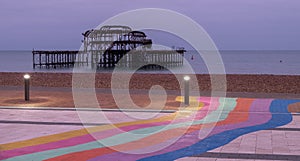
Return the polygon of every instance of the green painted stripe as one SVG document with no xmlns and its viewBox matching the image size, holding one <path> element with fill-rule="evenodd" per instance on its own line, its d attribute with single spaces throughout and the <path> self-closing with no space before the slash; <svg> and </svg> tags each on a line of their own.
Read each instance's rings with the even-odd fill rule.
<svg viewBox="0 0 300 161">
<path fill-rule="evenodd" d="M 89 150 L 93 149 L 100 148 L 107 146 L 113 146 L 123 144 L 141 139 L 154 134 L 167 130 L 194 125 L 207 123 L 211 123 L 220 121 L 224 120 L 228 117 L 229 111 L 231 111 L 235 108 L 236 104 L 236 98 L 220 98 L 219 101 L 220 104 L 216 110 L 212 112 L 204 118 L 200 120 L 192 121 L 168 125 L 164 125 L 133 130 L 132 131 L 119 134 L 103 139 L 99 141 L 95 141 L 79 145 L 62 148 L 44 151 L 31 154 L 28 154 L 6 159 L 5 161 L 33 160 L 36 160 L 36 158 L 40 158 L 37 160 L 43 160 L 71 153 Z M 225 112 L 222 110 L 226 110 Z"/>
</svg>

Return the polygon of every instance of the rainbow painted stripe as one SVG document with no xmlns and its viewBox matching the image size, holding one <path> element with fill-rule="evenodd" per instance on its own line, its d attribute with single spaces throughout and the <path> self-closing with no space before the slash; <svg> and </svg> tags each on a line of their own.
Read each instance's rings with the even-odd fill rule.
<svg viewBox="0 0 300 161">
<path fill-rule="evenodd" d="M 28 140 L 4 144 L 0 145 L 2 159 L 7 161 L 14 160 L 46 160 L 50 161 L 63 160 L 88 160 L 92 161 L 97 160 L 127 160 L 173 160 L 184 157 L 200 154 L 216 148 L 226 144 L 238 137 L 245 134 L 265 129 L 273 128 L 287 124 L 292 120 L 292 116 L 287 110 L 289 105 L 300 101 L 296 100 L 253 99 L 245 98 L 218 98 L 202 97 L 197 101 L 200 101 L 200 107 L 181 111 L 154 119 L 120 123 L 112 125 L 105 125 L 78 130 L 52 135 L 40 137 Z"/>
</svg>

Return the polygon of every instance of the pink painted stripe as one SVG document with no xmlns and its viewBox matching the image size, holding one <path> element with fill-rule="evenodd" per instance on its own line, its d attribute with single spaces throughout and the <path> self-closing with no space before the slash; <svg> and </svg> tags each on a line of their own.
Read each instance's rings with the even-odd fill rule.
<svg viewBox="0 0 300 161">
<path fill-rule="evenodd" d="M 1 154 L 4 158 L 4 159 L 17 156 L 22 155 L 39 152 L 48 150 L 62 148 L 86 143 L 102 139 L 125 132 L 142 128 L 165 125 L 171 123 L 171 121 L 166 121 L 162 122 L 150 123 L 146 124 L 134 125 L 124 127 L 117 129 L 112 129 L 104 131 L 98 132 L 93 133 L 92 136 L 89 134 L 76 137 L 58 141 L 49 143 L 32 146 L 25 147 L 6 151 L 2 151 Z M 205 103 L 205 105 L 196 115 L 196 119 L 200 119 L 204 118 L 207 114 L 208 113 L 208 109 L 213 110 L 217 109 L 219 105 L 219 98 L 202 97 L 201 96 L 200 101 Z M 189 119 L 191 118 L 187 117 L 186 118 L 178 119 L 174 122 L 172 123 L 176 123 L 191 120 Z M 213 106 L 209 106 L 210 101 L 217 102 Z"/>
<path fill-rule="evenodd" d="M 255 100 L 251 106 L 249 113 L 249 118 L 247 121 L 234 124 L 231 124 L 219 126 L 215 127 L 214 130 L 208 135 L 210 136 L 226 131 L 232 130 L 234 129 L 246 127 L 253 126 L 266 123 L 269 119 L 270 120 L 272 115 L 269 111 L 270 104 L 272 100 L 270 99 L 266 99 L 262 100 Z M 104 161 L 115 160 L 121 157 L 124 158 L 130 158 L 130 160 L 137 160 L 148 157 L 162 154 L 170 152 L 190 146 L 195 143 L 201 141 L 198 137 L 199 131 L 194 132 L 187 134 L 195 136 L 191 138 L 190 137 L 189 141 L 184 141 L 180 140 L 176 142 L 170 146 L 162 150 L 156 152 L 140 155 L 135 155 L 123 153 L 118 152 L 101 156 L 88 160 L 90 161 L 94 161 L 99 160 Z M 156 149 L 163 145 L 165 143 L 161 143 L 150 147 L 145 147 L 145 149 L 141 149 L 137 151 L 133 151 L 136 153 L 139 152 L 152 150 L 156 148 Z M 268 112 L 263 114 L 255 113 L 258 109 Z"/>
</svg>

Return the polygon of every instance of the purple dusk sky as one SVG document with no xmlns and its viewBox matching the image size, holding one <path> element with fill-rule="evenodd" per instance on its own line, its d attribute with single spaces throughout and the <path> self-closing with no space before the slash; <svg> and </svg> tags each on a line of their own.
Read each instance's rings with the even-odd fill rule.
<svg viewBox="0 0 300 161">
<path fill-rule="evenodd" d="M 0 32 L 1 36 L 0 43 L 0 50 L 16 50 L 47 49 L 51 50 L 68 49 L 78 49 L 82 38 L 81 33 L 88 29 L 94 28 L 108 18 L 122 12 L 134 9 L 145 8 L 159 8 L 170 9 L 186 15 L 190 17 L 201 25 L 209 34 L 215 42 L 218 48 L 222 50 L 245 50 L 249 49 L 256 50 L 300 50 L 300 0 L 0 0 L 0 21 L 1 19 Z M 158 41 L 154 35 L 153 42 Z"/>
</svg>

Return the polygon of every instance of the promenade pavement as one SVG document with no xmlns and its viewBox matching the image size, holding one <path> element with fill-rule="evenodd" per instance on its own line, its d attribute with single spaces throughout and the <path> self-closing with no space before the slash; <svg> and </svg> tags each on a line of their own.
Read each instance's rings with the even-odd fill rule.
<svg viewBox="0 0 300 161">
<path fill-rule="evenodd" d="M 109 160 L 165 160 L 194 161 L 211 160 L 215 161 L 230 160 L 300 160 L 300 101 L 298 95 L 238 93 L 229 93 L 227 98 L 220 98 L 202 97 L 198 99 L 200 107 L 171 108 L 161 111 L 154 109 L 123 109 L 124 111 L 113 108 L 100 110 L 96 108 L 73 108 L 69 106 L 59 107 L 56 103 L 55 107 L 36 107 L 52 100 L 47 98 L 45 102 L 32 103 L 36 106 L 0 106 L 0 160 Z M 168 100 L 171 102 L 178 102 L 178 93 L 170 91 L 173 97 Z M 14 100 L 12 89 L 4 89 L 11 95 L 5 99 Z M 71 92 L 67 89 L 57 92 Z M 15 95 L 21 98 L 21 91 Z M 144 91 L 137 91 L 138 96 Z M 202 138 L 202 131 L 207 134 Z M 7 100 L 1 99 L 2 103 Z M 48 93 L 52 90 L 47 89 Z"/>
<path fill-rule="evenodd" d="M 82 121 L 75 110 L 61 109 L 62 110 L 41 109 L 37 110 L 24 108 L 26 109 L 18 108 L 10 109 L 6 107 L 2 107 L 0 110 L 0 148 L 1 150 L 1 145 L 19 141 L 28 140 L 40 137 L 63 133 L 65 132 L 83 129 L 83 128 L 110 124 L 115 124 L 123 122 L 131 122 L 137 119 L 125 116 L 121 111 L 106 111 L 105 114 L 106 118 L 99 118 L 93 110 L 84 110 L 80 113 L 90 118 L 89 124 L 86 123 L 85 127 L 82 125 Z M 201 154 L 176 159 L 182 161 L 207 161 L 240 160 L 300 160 L 300 115 L 296 113 L 293 113 L 291 122 L 285 125 L 274 128 L 262 130 L 242 135 L 233 140 L 227 144 Z M 164 113 L 157 113 L 154 118 L 158 118 L 170 115 L 173 111 L 168 111 Z M 148 115 L 150 112 L 130 111 L 138 115 Z M 33 160 L 40 160 L 39 157 Z M 126 159 L 120 158 L 120 160 L 128 160 Z M 162 160 L 168 160 L 167 158 Z M 18 158 L 14 160 L 19 160 Z"/>
</svg>

